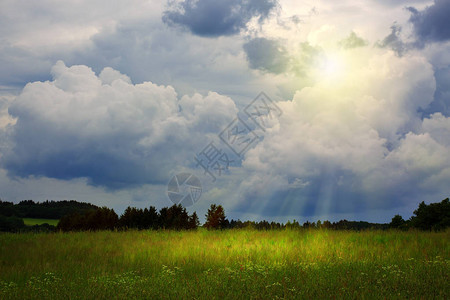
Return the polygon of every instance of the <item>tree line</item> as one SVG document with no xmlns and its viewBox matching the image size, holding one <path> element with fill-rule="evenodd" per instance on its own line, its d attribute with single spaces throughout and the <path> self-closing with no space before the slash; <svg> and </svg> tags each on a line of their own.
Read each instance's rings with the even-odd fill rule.
<svg viewBox="0 0 450 300">
<path fill-rule="evenodd" d="M 430 230 L 443 230 L 450 227 L 450 205 L 449 198 L 447 198 L 437 203 L 431 203 L 428 205 L 423 202 L 420 203 L 418 208 L 413 212 L 413 216 L 409 219 L 405 220 L 399 215 L 395 215 L 392 219 L 390 223 L 373 223 L 362 221 L 349 221 L 344 219 L 337 222 L 323 221 L 311 222 L 307 221 L 302 224 L 295 220 L 289 221 L 285 224 L 276 222 L 269 222 L 265 220 L 259 222 L 235 220 L 227 221 L 224 210 L 222 206 L 211 205 L 206 216 L 207 220 L 203 227 L 213 229 L 254 228 L 252 229 L 263 230 L 284 229 L 288 228 L 295 229 L 322 229 L 345 230 L 361 230 L 372 229 L 385 230 L 391 228 L 405 230 L 411 229 Z"/>
<path fill-rule="evenodd" d="M 199 225 L 199 220 L 196 212 L 189 215 L 185 208 L 180 204 L 162 208 L 158 211 L 152 206 L 143 209 L 139 208 L 131 207 L 126 208 L 124 212 L 120 217 L 111 209 L 104 207 L 82 213 L 75 213 L 62 217 L 56 228 L 57 230 L 66 231 L 95 230 L 110 230 L 117 229 L 121 230 L 132 229 L 137 229 L 141 230 L 146 229 L 160 229 L 187 230 L 196 229 Z"/>
<path fill-rule="evenodd" d="M 37 203 L 27 200 L 15 205 L 9 202 L 0 202 L 0 231 L 9 231 L 38 230 L 50 231 L 54 230 L 67 231 L 100 230 L 152 229 L 193 230 L 201 226 L 196 212 L 189 215 L 185 208 L 180 205 L 174 205 L 170 207 L 164 207 L 159 210 L 152 206 L 143 209 L 132 207 L 127 207 L 120 217 L 112 209 L 74 201 L 63 201 L 59 203 L 55 201 Z M 377 229 L 385 230 L 391 228 L 406 230 L 413 228 L 424 230 L 440 230 L 450 227 L 450 206 L 449 197 L 437 203 L 426 204 L 422 201 L 409 220 L 405 220 L 399 215 L 395 215 L 390 223 L 384 224 L 355 221 L 341 220 L 337 222 L 323 221 L 311 222 L 307 221 L 302 224 L 295 220 L 285 223 L 262 221 L 257 222 L 253 221 L 227 220 L 224 208 L 220 205 L 212 204 L 205 215 L 206 221 L 202 226 L 208 229 L 228 229 L 251 228 L 258 230 L 295 229 L 315 229 L 354 230 Z M 36 215 L 36 207 L 47 207 L 60 208 L 59 213 L 71 207 L 74 211 L 61 217 L 56 228 L 47 224 L 30 228 L 24 225 L 21 216 L 44 218 L 49 214 Z M 18 216 L 11 213 L 11 206 L 19 212 Z"/>
</svg>

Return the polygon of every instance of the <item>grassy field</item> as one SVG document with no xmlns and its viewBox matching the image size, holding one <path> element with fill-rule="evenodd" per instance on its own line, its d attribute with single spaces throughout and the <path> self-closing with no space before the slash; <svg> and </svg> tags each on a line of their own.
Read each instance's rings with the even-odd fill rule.
<svg viewBox="0 0 450 300">
<path fill-rule="evenodd" d="M 208 231 L 202 229 L 192 232 L 158 231 L 98 232 L 35 234 L 0 234 L 0 299 L 111 299 L 142 298 L 183 299 L 255 299 L 294 298 L 317 299 L 331 298 L 348 299 L 405 299 L 445 299 L 450 297 L 450 232 L 427 232 L 373 231 L 357 232 L 314 230 L 257 231 L 249 230 Z"/>
<path fill-rule="evenodd" d="M 46 219 L 28 218 L 23 218 L 25 225 L 31 226 L 36 225 L 40 225 L 46 223 L 50 225 L 57 226 L 57 225 L 59 221 L 58 219 Z"/>
</svg>

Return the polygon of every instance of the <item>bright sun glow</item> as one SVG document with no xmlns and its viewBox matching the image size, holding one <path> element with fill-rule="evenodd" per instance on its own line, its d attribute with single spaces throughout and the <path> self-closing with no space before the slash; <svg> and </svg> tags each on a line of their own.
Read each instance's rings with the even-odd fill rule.
<svg viewBox="0 0 450 300">
<path fill-rule="evenodd" d="M 321 78 L 326 79 L 334 79 L 339 77 L 340 76 L 344 75 L 345 68 L 343 56 L 334 53 L 332 54 L 327 54 L 322 57 L 319 62 L 318 67 L 318 74 Z"/>
<path fill-rule="evenodd" d="M 324 67 L 324 72 L 328 75 L 332 75 L 338 73 L 341 68 L 340 69 L 340 65 L 338 61 L 333 59 L 327 59 L 327 60 Z"/>
</svg>

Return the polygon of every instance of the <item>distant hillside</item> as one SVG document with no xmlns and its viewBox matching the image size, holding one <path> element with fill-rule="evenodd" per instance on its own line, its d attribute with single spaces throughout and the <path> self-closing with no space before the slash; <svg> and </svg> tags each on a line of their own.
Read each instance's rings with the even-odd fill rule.
<svg viewBox="0 0 450 300">
<path fill-rule="evenodd" d="M 7 217 L 14 216 L 22 218 L 31 218 L 54 219 L 59 219 L 66 215 L 74 213 L 84 213 L 91 210 L 95 210 L 99 208 L 95 205 L 89 203 L 79 202 L 72 200 L 55 201 L 35 202 L 32 200 L 24 200 L 17 204 L 10 202 L 4 202 L 0 200 L 0 214 Z"/>
</svg>

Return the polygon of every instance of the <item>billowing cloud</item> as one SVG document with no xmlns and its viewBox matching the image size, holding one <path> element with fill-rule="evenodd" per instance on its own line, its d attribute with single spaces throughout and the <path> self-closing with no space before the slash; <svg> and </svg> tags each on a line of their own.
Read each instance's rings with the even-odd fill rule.
<svg viewBox="0 0 450 300">
<path fill-rule="evenodd" d="M 314 86 L 305 88 L 297 92 L 293 100 L 278 103 L 284 113 L 280 118 L 280 125 L 267 132 L 263 141 L 247 153 L 243 166 L 249 170 L 249 179 L 241 184 L 241 193 L 251 200 L 237 202 L 236 206 L 245 211 L 258 211 L 262 214 L 288 214 L 294 211 L 307 216 L 333 215 L 346 212 L 358 213 L 372 209 L 385 209 L 407 205 L 413 199 L 430 195 L 442 197 L 448 192 L 450 165 L 450 119 L 438 113 L 422 120 L 418 110 L 428 107 L 433 100 L 433 94 L 436 88 L 432 66 L 423 57 L 410 55 L 401 57 L 378 49 L 358 48 L 352 55 L 362 57 L 347 73 L 340 74 L 338 81 L 319 80 Z"/>
<path fill-rule="evenodd" d="M 253 18 L 257 18 L 260 23 L 264 21 L 274 9 L 276 9 L 278 4 L 276 0 L 195 0 L 184 0 L 180 2 L 169 2 L 169 9 L 164 12 L 163 17 L 163 21 L 170 25 L 178 25 L 191 31 L 193 34 L 201 36 L 212 37 L 237 34 L 242 30 L 246 29 L 248 22 Z"/>
<path fill-rule="evenodd" d="M 2 166 L 7 170 L 9 175 L 18 177 L 39 176 L 68 180 L 75 178 L 87 178 L 90 184 L 115 189 L 166 182 L 171 171 L 194 155 L 200 141 L 204 143 L 208 134 L 215 134 L 233 118 L 237 111 L 234 103 L 231 99 L 211 92 L 205 97 L 198 95 L 178 97 L 174 89 L 169 86 L 159 86 L 149 82 L 133 85 L 128 77 L 110 68 L 106 68 L 97 76 L 90 68 L 82 65 L 67 67 L 60 60 L 52 69 L 53 81 L 29 83 L 9 108 L 9 114 L 18 120 L 12 128 L 11 137 L 12 145 L 2 158 Z"/>
<path fill-rule="evenodd" d="M 256 38 L 251 40 L 244 44 L 243 48 L 247 56 L 249 67 L 253 69 L 257 69 L 274 73 L 281 73 L 287 70 L 289 59 L 288 54 L 286 49 L 279 41 L 262 38 Z"/>
<path fill-rule="evenodd" d="M 427 7 L 423 10 L 418 10 L 412 6 L 408 8 L 412 14 L 409 20 L 413 25 L 418 44 L 423 46 L 425 43 L 432 42 L 442 42 L 450 40 L 450 0 L 435 0 L 433 5 Z"/>
</svg>

